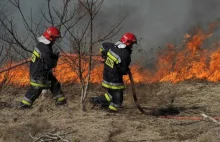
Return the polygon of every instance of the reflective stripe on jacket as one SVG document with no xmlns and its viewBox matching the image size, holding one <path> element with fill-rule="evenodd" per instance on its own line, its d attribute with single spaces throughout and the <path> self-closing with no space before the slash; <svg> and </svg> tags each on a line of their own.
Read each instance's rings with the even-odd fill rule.
<svg viewBox="0 0 220 142">
<path fill-rule="evenodd" d="M 105 43 L 103 43 L 100 50 L 103 58 L 105 59 L 103 75 L 103 79 L 102 86 L 109 89 L 125 89 L 125 86 L 123 80 L 123 75 L 127 74 L 128 70 L 129 72 L 129 67 L 131 60 L 130 56 L 131 54 L 131 49 L 129 48 L 118 48 L 115 44 L 107 42 Z"/>
<path fill-rule="evenodd" d="M 48 75 L 50 71 L 51 73 L 52 68 L 54 68 L 55 67 L 57 63 L 58 57 L 57 55 L 53 53 L 52 46 L 53 45 L 47 44 L 46 44 L 39 42 L 36 46 L 33 52 L 32 57 L 32 62 L 30 64 L 30 74 L 32 79 L 37 80 L 44 81 L 48 79 Z M 32 85 L 36 85 L 35 83 L 31 83 Z M 41 84 L 40 86 L 42 86 Z"/>
</svg>

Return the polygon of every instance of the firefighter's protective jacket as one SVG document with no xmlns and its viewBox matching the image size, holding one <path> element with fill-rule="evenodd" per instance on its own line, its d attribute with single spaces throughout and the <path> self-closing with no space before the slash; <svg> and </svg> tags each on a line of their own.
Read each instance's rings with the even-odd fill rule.
<svg viewBox="0 0 220 142">
<path fill-rule="evenodd" d="M 48 87 L 48 81 L 50 80 L 52 73 L 52 68 L 56 67 L 59 56 L 58 54 L 53 53 L 52 46 L 46 39 L 42 39 L 44 38 L 42 37 L 39 38 L 39 42 L 36 46 L 33 52 L 32 56 L 32 60 L 30 64 L 30 70 L 31 82 L 30 82 L 32 86 L 43 87 Z"/>
<path fill-rule="evenodd" d="M 129 70 L 129 66 L 131 61 L 131 57 L 130 56 L 132 51 L 130 47 L 126 47 L 126 45 L 120 42 L 120 41 L 115 44 L 107 42 L 103 43 L 100 49 L 102 56 L 105 60 L 104 67 L 103 75 L 103 79 L 102 86 L 106 88 L 111 89 L 118 90 L 125 89 L 125 86 L 123 80 L 123 75 L 125 75 L 127 74 Z"/>
</svg>

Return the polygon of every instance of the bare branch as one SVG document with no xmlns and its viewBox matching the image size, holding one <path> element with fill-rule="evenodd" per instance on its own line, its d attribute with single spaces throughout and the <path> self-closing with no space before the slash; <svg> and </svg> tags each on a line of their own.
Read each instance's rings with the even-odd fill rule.
<svg viewBox="0 0 220 142">
<path fill-rule="evenodd" d="M 45 20 L 49 23 L 51 23 L 47 17 L 46 17 L 45 13 L 42 13 L 44 12 L 40 9 L 41 14 Z"/>
<path fill-rule="evenodd" d="M 15 43 L 19 45 L 22 49 L 28 52 L 33 53 L 25 47 L 21 41 L 17 38 L 16 33 L 14 30 L 13 23 L 13 21 L 10 21 L 4 14 L 3 12 L 4 19 L 5 18 L 8 23 L 9 26 L 10 24 L 10 27 L 8 27 L 6 23 L 0 18 L 0 21 L 6 30 L 8 31 L 15 41 Z"/>
<path fill-rule="evenodd" d="M 47 0 L 48 4 L 47 2 L 49 16 L 50 18 L 50 22 L 52 25 L 53 27 L 54 25 L 54 19 L 51 12 L 50 5 L 51 0 Z"/>
<path fill-rule="evenodd" d="M 30 136 L 34 141 L 35 142 L 50 141 L 57 141 L 66 142 L 70 142 L 70 141 L 61 137 L 60 135 L 56 134 L 49 133 L 41 136 L 37 138 L 33 137 L 30 132 L 29 134 Z"/>
<path fill-rule="evenodd" d="M 83 0 L 78 0 L 78 1 L 87 11 L 91 11 L 90 10 L 88 7 L 89 7 L 89 3 L 88 0 L 87 1 L 88 6 L 87 4 L 87 6 L 81 1 Z"/>
<path fill-rule="evenodd" d="M 92 18 L 95 18 L 96 14 L 97 15 L 101 8 L 104 1 L 105 0 L 101 0 L 100 4 L 99 2 L 98 5 L 94 8 L 95 10 Z M 98 2 L 98 1 L 99 0 L 95 1 Z"/>
<path fill-rule="evenodd" d="M 37 39 L 36 35 L 33 31 L 31 27 L 29 25 L 22 11 L 21 10 L 20 4 L 20 0 L 15 0 L 15 3 L 14 3 L 10 0 L 10 1 L 18 10 L 21 16 L 25 26 L 28 31 L 32 34 L 35 41 L 37 44 Z"/>
<path fill-rule="evenodd" d="M 122 21 L 117 22 L 119 23 L 117 24 L 105 35 L 101 38 L 99 39 L 95 42 L 94 41 L 94 45 L 95 43 L 104 41 L 113 37 L 114 36 L 121 30 L 122 26 L 120 26 L 124 20 L 127 16 L 128 15 L 124 16 L 121 20 Z M 117 30 L 116 31 L 116 32 L 113 31 Z"/>
</svg>

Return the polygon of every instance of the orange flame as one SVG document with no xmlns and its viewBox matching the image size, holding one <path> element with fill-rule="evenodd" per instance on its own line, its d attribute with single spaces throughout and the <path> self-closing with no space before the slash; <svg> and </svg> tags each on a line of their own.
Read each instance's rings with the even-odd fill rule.
<svg viewBox="0 0 220 142">
<path fill-rule="evenodd" d="M 5 81 L 9 84 L 17 86 L 26 86 L 29 82 L 29 72 L 28 67 L 27 65 L 23 65 L 13 69 L 6 72 L 1 73 L 0 76 L 0 83 Z M 18 64 L 16 63 L 9 63 L 2 67 L 3 69 L 6 68 L 16 65 Z"/>
<path fill-rule="evenodd" d="M 216 82 L 220 80 L 220 49 L 214 50 L 207 50 L 209 47 L 203 48 L 205 40 L 211 37 L 215 27 L 219 25 L 219 23 L 212 23 L 208 32 L 204 32 L 202 29 L 198 28 L 196 29 L 194 34 L 185 34 L 183 42 L 178 46 L 175 47 L 173 44 L 168 44 L 164 50 L 159 51 L 156 66 L 154 70 L 141 67 L 141 65 L 131 65 L 131 69 L 134 79 L 136 83 L 168 82 L 172 82 L 174 83 L 190 79 L 204 79 L 208 81 Z M 80 82 L 79 78 L 78 61 L 78 56 L 74 54 L 69 54 L 68 53 L 69 57 L 62 56 L 58 62 L 58 66 L 54 69 L 54 73 L 57 78 L 61 83 L 65 83 Z M 0 82 L 2 82 L 5 78 L 9 78 L 9 83 L 13 85 L 23 86 L 27 86 L 29 83 L 29 73 L 27 64 L 21 66 L 6 72 L 0 74 Z M 96 63 L 91 72 L 91 83 L 101 83 L 102 79 L 103 64 L 99 63 Z M 86 77 L 88 73 L 87 71 L 88 67 L 88 57 L 85 56 L 81 63 L 82 66 L 81 71 L 84 71 L 81 76 Z M 220 47 L 220 43 L 213 43 L 212 47 Z M 93 57 L 93 62 L 102 60 L 98 57 Z M 126 83 L 129 83 L 129 77 L 125 75 L 124 79 Z M 4 66 L 10 66 L 8 64 Z"/>
<path fill-rule="evenodd" d="M 168 81 L 173 82 L 177 82 L 190 79 L 205 79 L 209 81 L 218 81 L 220 78 L 216 76 L 214 77 L 212 73 L 211 72 L 219 73 L 216 67 L 217 63 L 217 60 L 219 52 L 217 51 L 212 52 L 210 56 L 212 60 L 209 61 L 208 53 L 206 50 L 202 49 L 202 46 L 205 40 L 212 36 L 212 32 L 214 31 L 215 26 L 219 26 L 219 23 L 214 23 L 210 25 L 210 31 L 207 33 L 198 28 L 196 34 L 192 35 L 186 34 L 184 38 L 188 38 L 183 41 L 186 41 L 184 50 L 178 51 L 179 50 L 172 45 L 168 45 L 166 51 L 165 50 L 166 55 L 160 56 L 158 62 L 158 71 L 156 75 L 156 76 L 160 82 Z"/>
</svg>

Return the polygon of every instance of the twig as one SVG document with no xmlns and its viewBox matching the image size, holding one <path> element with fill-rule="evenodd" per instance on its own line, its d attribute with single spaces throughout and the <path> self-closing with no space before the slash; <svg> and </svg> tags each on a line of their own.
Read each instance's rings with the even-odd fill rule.
<svg viewBox="0 0 220 142">
<path fill-rule="evenodd" d="M 220 125 L 220 122 L 219 122 L 213 118 L 205 114 L 200 114 L 205 118 L 207 118 L 212 121 Z"/>
<path fill-rule="evenodd" d="M 37 138 L 32 136 L 30 132 L 29 134 L 30 136 L 34 141 L 32 142 L 39 142 L 54 141 L 55 140 L 65 142 L 71 142 L 68 140 L 63 138 L 59 135 L 57 134 L 53 134 L 49 133 L 45 135 L 43 135 Z"/>
</svg>

